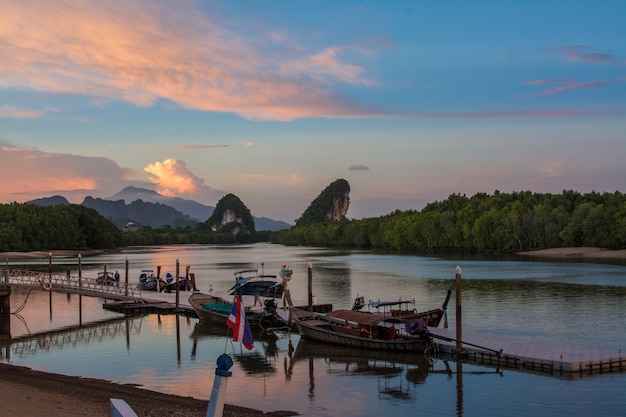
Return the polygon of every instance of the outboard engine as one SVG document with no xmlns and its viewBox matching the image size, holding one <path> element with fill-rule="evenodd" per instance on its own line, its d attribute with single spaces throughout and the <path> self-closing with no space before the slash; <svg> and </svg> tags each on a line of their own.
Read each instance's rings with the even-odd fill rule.
<svg viewBox="0 0 626 417">
<path fill-rule="evenodd" d="M 365 306 L 364 297 L 360 296 L 362 297 L 359 297 L 355 298 L 352 308 L 352 311 L 359 311 Z"/>
<path fill-rule="evenodd" d="M 428 333 L 428 327 L 423 319 L 419 317 L 419 319 L 408 320 L 405 327 L 407 332 L 411 335 L 418 335 L 420 336 Z"/>
<path fill-rule="evenodd" d="M 270 315 L 274 315 L 276 313 L 277 309 L 277 305 L 274 299 L 266 299 L 264 302 L 264 309 L 266 313 Z"/>
</svg>

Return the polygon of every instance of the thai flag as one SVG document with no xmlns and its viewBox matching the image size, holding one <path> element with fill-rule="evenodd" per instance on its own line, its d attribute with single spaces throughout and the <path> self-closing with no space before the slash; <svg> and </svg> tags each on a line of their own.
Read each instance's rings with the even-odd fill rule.
<svg viewBox="0 0 626 417">
<path fill-rule="evenodd" d="M 241 301 L 238 295 L 235 295 L 232 309 L 227 321 L 227 325 L 233 332 L 233 341 L 240 341 L 249 351 L 254 347 L 254 342 L 251 330 Z"/>
</svg>

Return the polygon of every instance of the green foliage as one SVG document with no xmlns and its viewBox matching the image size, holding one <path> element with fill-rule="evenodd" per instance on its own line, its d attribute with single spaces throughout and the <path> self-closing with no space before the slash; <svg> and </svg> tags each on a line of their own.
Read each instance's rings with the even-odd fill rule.
<svg viewBox="0 0 626 417">
<path fill-rule="evenodd" d="M 326 188 L 320 194 L 310 205 L 305 211 L 300 218 L 296 220 L 296 226 L 300 227 L 320 222 L 328 221 L 328 215 L 333 211 L 333 205 L 335 201 L 342 201 L 349 195 L 350 189 L 349 183 L 345 180 L 339 179 L 332 183 Z"/>
<path fill-rule="evenodd" d="M 469 198 L 464 195 L 454 194 L 443 201 L 430 203 L 421 211 L 399 211 L 376 218 L 329 223 L 322 220 L 308 223 L 297 222 L 291 229 L 272 232 L 270 242 L 293 245 L 332 246 L 374 248 L 415 251 L 512 251 L 571 246 L 590 246 L 618 249 L 626 248 L 626 196 L 620 192 L 599 194 L 594 192 L 585 195 L 565 189 L 561 194 L 543 194 L 526 191 L 507 194 L 496 191 L 492 196 L 481 192 Z"/>
<path fill-rule="evenodd" d="M 0 204 L 0 251 L 25 251 L 63 249 L 77 250 L 92 249 L 112 249 L 123 245 L 122 233 L 110 221 L 103 217 L 95 210 L 79 205 L 66 205 L 42 206 L 26 203 L 13 203 L 11 204 Z"/>
<path fill-rule="evenodd" d="M 249 209 L 243 203 L 238 197 L 233 194 L 227 194 L 219 200 L 211 217 L 206 222 L 207 229 L 236 236 L 236 241 L 241 242 L 249 242 L 254 240 L 255 230 L 254 220 Z"/>
</svg>

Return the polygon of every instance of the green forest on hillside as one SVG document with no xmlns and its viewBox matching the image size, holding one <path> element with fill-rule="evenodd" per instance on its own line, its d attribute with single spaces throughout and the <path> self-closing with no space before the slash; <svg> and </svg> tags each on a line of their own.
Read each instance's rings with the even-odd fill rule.
<svg viewBox="0 0 626 417">
<path fill-rule="evenodd" d="M 546 248 L 591 246 L 612 249 L 626 249 L 626 196 L 620 192 L 583 194 L 573 191 L 564 191 L 560 194 L 543 194 L 526 191 L 507 194 L 496 191 L 493 195 L 482 193 L 469 197 L 457 194 L 450 195 L 446 200 L 430 203 L 421 211 L 398 211 L 382 217 L 338 222 L 322 222 L 275 232 L 271 236 L 272 242 L 288 245 L 297 245 L 378 248 L 413 251 L 513 251 Z"/>
<path fill-rule="evenodd" d="M 29 251 L 63 249 L 74 249 L 78 250 L 93 249 L 112 249 L 124 245 L 123 234 L 112 222 L 99 214 L 96 210 L 79 205 L 65 205 L 41 206 L 25 203 L 13 203 L 9 204 L 0 204 L 0 251 Z"/>
<path fill-rule="evenodd" d="M 128 246 L 175 244 L 217 244 L 267 241 L 288 245 L 295 245 L 376 248 L 404 251 L 463 251 L 472 252 L 529 250 L 543 248 L 588 246 L 616 249 L 626 249 L 626 196 L 620 192 L 583 194 L 573 191 L 564 191 L 560 194 L 543 194 L 529 192 L 501 193 L 497 191 L 492 195 L 480 193 L 470 197 L 454 194 L 442 201 L 430 203 L 420 211 L 397 211 L 381 217 L 334 222 L 321 221 L 297 225 L 289 229 L 273 232 L 258 232 L 252 234 L 231 235 L 228 230 L 212 231 L 207 222 L 193 227 L 177 228 L 167 227 L 156 229 L 147 228 L 134 232 L 122 232 L 110 221 L 94 210 L 78 205 L 38 206 L 26 203 L 0 204 L 0 251 L 25 251 L 63 249 L 111 249 Z"/>
</svg>

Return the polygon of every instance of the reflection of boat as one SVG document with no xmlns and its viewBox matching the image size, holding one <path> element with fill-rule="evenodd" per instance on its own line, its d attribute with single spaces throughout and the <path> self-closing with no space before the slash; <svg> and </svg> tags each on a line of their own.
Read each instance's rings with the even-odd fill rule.
<svg viewBox="0 0 626 417">
<path fill-rule="evenodd" d="M 446 316 L 447 305 L 452 292 L 448 290 L 445 300 L 440 308 L 432 309 L 427 311 L 419 312 L 415 309 L 415 300 L 381 301 L 371 301 L 365 305 L 363 297 L 357 297 L 352 308 L 353 311 L 361 311 L 364 306 L 368 306 L 368 312 L 372 314 L 376 314 L 386 321 L 400 323 L 405 323 L 411 320 L 422 319 L 428 327 L 438 327 L 441 322 Z M 371 309 L 377 309 L 374 311 Z"/>
<path fill-rule="evenodd" d="M 291 311 L 291 318 L 301 335 L 305 338 L 322 342 L 344 345 L 359 348 L 376 349 L 388 351 L 424 351 L 432 342 L 425 319 L 432 319 L 431 324 L 438 325 L 445 312 L 445 307 L 413 314 L 410 319 L 397 317 L 391 314 L 372 313 L 349 310 L 336 310 L 325 314 L 309 312 L 296 309 Z M 433 313 L 439 319 L 433 319 L 428 314 Z M 443 306 L 449 301 L 449 291 Z M 388 307 L 393 306 L 389 302 Z"/>
<path fill-rule="evenodd" d="M 143 291 L 156 291 L 160 292 L 164 290 L 167 284 L 168 283 L 159 276 L 160 270 L 159 266 L 159 271 L 155 277 L 154 271 L 150 269 L 145 269 L 141 270 L 139 277 L 139 289 Z"/>
<path fill-rule="evenodd" d="M 243 295 L 255 295 L 267 297 L 278 298 L 282 297 L 284 289 L 283 283 L 276 281 L 277 277 L 276 275 L 259 275 L 257 269 L 250 269 L 235 272 L 235 285 L 228 291 L 232 295 L 236 294 Z"/>
<path fill-rule="evenodd" d="M 232 302 L 216 295 L 194 292 L 189 296 L 189 302 L 200 319 L 225 326 L 233 306 Z M 278 324 L 283 324 L 276 312 L 277 305 L 273 298 L 267 298 L 258 307 L 257 305 L 251 306 L 249 298 L 255 298 L 251 296 L 242 296 L 242 302 L 248 322 L 251 328 L 259 327 L 266 329 L 274 326 Z"/>
<path fill-rule="evenodd" d="M 167 293 L 171 293 L 176 291 L 176 281 L 174 275 L 167 271 L 166 276 L 166 284 L 163 291 Z M 187 276 L 183 277 L 179 276 L 178 283 L 178 291 L 191 291 L 193 289 L 191 279 Z"/>
<path fill-rule="evenodd" d="M 339 345 L 316 342 L 304 339 L 300 339 L 292 359 L 296 362 L 303 360 L 319 358 L 324 359 L 328 367 L 327 372 L 332 373 L 378 377 L 384 382 L 378 386 L 380 393 L 399 399 L 405 399 L 410 396 L 409 387 L 405 386 L 399 379 L 404 372 L 404 379 L 414 384 L 420 384 L 426 381 L 431 369 L 431 364 L 424 355 L 413 352 L 389 352 L 377 350 L 368 350 Z M 395 386 L 390 383 L 392 379 L 396 382 Z"/>
<path fill-rule="evenodd" d="M 294 360 L 299 360 L 309 358 L 322 358 L 339 362 L 355 362 L 359 361 L 382 362 L 387 362 L 399 364 L 416 366 L 421 369 L 428 371 L 430 364 L 427 357 L 422 354 L 416 354 L 412 352 L 393 351 L 389 352 L 378 350 L 368 350 L 333 344 L 323 343 L 305 339 L 300 339 L 294 353 Z"/>
<path fill-rule="evenodd" d="M 262 331 L 257 327 L 253 332 L 255 343 L 259 342 L 264 346 L 265 356 L 255 350 L 254 351 L 235 354 L 232 355 L 234 358 L 248 374 L 263 374 L 276 372 L 274 367 L 267 357 L 275 354 L 277 347 L 276 348 L 277 335 L 273 332 Z M 208 322 L 200 320 L 196 323 L 190 336 L 194 342 L 192 357 L 195 357 L 197 350 L 197 342 L 204 337 L 211 337 L 220 336 L 225 337 L 229 336 L 229 329 L 225 326 L 213 326 Z"/>
</svg>

